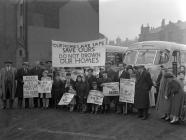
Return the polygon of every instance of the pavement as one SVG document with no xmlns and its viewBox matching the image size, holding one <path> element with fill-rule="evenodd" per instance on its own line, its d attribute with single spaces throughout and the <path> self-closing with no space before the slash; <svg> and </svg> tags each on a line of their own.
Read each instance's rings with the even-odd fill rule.
<svg viewBox="0 0 186 140">
<path fill-rule="evenodd" d="M 48 110 L 40 109 L 10 109 L 6 110 L 0 110 L 0 140 L 186 140 L 186 124 L 178 125 L 171 125 L 167 122 L 160 120 L 155 110 L 153 109 L 150 110 L 150 118 L 145 121 L 140 119 L 134 114 L 129 115 L 125 116 L 112 113 L 106 114 L 96 114 L 98 115 L 90 114 L 84 114 L 76 112 L 70 112 L 57 109 L 46 109 Z"/>
</svg>

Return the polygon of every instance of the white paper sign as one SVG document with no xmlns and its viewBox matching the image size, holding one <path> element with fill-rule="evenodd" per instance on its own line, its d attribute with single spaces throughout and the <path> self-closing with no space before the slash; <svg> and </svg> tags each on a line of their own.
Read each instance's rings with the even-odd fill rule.
<svg viewBox="0 0 186 140">
<path fill-rule="evenodd" d="M 121 102 L 134 103 L 134 99 L 135 87 L 135 80 L 133 79 L 120 79 L 120 92 L 119 101 Z"/>
<path fill-rule="evenodd" d="M 57 104 L 60 105 L 68 105 L 72 100 L 74 96 L 74 94 L 70 93 L 64 93 L 59 103 Z"/>
<path fill-rule="evenodd" d="M 98 105 L 102 105 L 104 96 L 100 91 L 95 90 L 91 90 L 89 93 L 87 100 L 87 103 L 98 104 Z"/>
<path fill-rule="evenodd" d="M 99 39 L 101 40 L 97 40 L 85 42 L 76 43 L 68 42 L 56 41 L 52 41 L 52 66 L 55 67 L 77 67 L 96 66 L 104 66 L 105 64 L 105 56 L 106 50 L 104 46 L 106 44 L 106 40 L 104 39 Z"/>
<path fill-rule="evenodd" d="M 104 83 L 103 86 L 103 95 L 106 96 L 119 96 L 119 82 L 112 82 L 110 83 Z"/>
<path fill-rule="evenodd" d="M 48 81 L 44 80 L 46 81 L 40 81 L 40 83 L 38 87 L 38 92 L 41 93 L 51 93 L 52 87 L 52 80 Z"/>
<path fill-rule="evenodd" d="M 23 90 L 24 98 L 29 98 L 38 97 L 38 76 L 23 76 L 24 85 L 23 86 Z"/>
</svg>

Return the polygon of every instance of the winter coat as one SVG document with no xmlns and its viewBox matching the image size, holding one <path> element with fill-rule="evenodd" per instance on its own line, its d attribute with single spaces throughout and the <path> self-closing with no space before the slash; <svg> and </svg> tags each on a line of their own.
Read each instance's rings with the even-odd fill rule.
<svg viewBox="0 0 186 140">
<path fill-rule="evenodd" d="M 135 87 L 135 91 L 134 104 L 137 109 L 145 109 L 149 108 L 149 92 L 153 84 L 150 74 L 150 73 L 144 70 L 141 74 L 137 74 L 137 77 Z"/>
</svg>

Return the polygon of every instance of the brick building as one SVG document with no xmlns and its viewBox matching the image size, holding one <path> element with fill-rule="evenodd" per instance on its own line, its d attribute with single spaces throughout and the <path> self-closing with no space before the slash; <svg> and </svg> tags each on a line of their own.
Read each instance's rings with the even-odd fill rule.
<svg viewBox="0 0 186 140">
<path fill-rule="evenodd" d="M 93 40 L 105 37 L 99 33 L 99 0 L 48 0 L 1 0 L 0 3 L 0 68 L 2 65 L 4 60 L 11 59 L 18 67 L 25 60 L 31 61 L 31 63 L 37 60 L 45 61 L 46 60 L 51 59 L 51 40 L 57 40 L 71 42 L 77 42 Z"/>
<path fill-rule="evenodd" d="M 148 25 L 144 27 L 142 24 L 141 29 L 141 33 L 139 35 L 139 40 L 137 41 L 146 41 L 155 40 L 166 41 L 179 43 L 184 44 L 186 44 L 186 22 L 178 21 L 175 23 L 171 22 L 171 21 L 167 24 L 166 25 L 164 18 L 161 23 L 161 26 L 157 27 L 158 28 L 151 27 Z"/>
</svg>

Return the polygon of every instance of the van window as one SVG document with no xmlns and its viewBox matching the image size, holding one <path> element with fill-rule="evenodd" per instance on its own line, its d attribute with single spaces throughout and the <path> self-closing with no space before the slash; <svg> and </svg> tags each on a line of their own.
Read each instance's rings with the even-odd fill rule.
<svg viewBox="0 0 186 140">
<path fill-rule="evenodd" d="M 129 64 L 135 64 L 136 57 L 137 53 L 137 51 L 127 51 L 124 59 L 124 63 Z"/>
<path fill-rule="evenodd" d="M 186 51 L 181 51 L 181 61 L 182 65 L 184 63 L 186 63 Z"/>
<path fill-rule="evenodd" d="M 156 50 L 140 50 L 139 53 L 136 64 L 153 64 L 156 53 Z"/>
<path fill-rule="evenodd" d="M 160 52 L 159 63 L 159 64 L 163 64 L 168 62 L 169 61 L 169 57 L 167 53 L 165 52 L 160 51 L 159 54 Z"/>
</svg>

